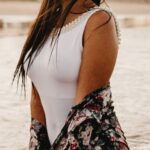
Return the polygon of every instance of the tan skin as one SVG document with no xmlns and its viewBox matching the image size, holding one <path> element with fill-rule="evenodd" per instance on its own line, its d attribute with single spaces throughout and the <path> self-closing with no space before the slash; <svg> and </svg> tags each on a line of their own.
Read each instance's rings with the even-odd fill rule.
<svg viewBox="0 0 150 150">
<path fill-rule="evenodd" d="M 117 34 L 115 28 L 115 23 L 113 17 L 111 19 L 107 24 L 99 28 L 94 31 L 95 28 L 101 25 L 107 21 L 109 17 L 109 16 L 106 12 L 102 11 L 98 11 L 92 15 L 89 19 L 87 23 L 85 28 L 83 42 L 84 40 L 84 45 L 81 65 L 80 69 L 77 83 L 76 96 L 74 100 L 75 104 L 78 104 L 83 98 L 86 95 L 92 91 L 107 84 L 108 83 L 110 79 L 115 66 L 116 61 L 118 52 L 118 47 Z M 36 119 L 44 125 L 46 126 L 46 120 L 44 111 L 41 102 L 39 95 L 35 87 L 33 86 L 32 85 L 31 102 L 31 116 Z M 82 4 L 84 0 L 79 0 L 74 6 L 71 11 L 74 12 L 84 12 L 82 9 Z M 75 15 L 77 18 L 77 15 L 69 14 L 66 20 L 65 24 L 69 23 L 70 22 L 75 19 Z M 92 0 L 88 0 L 88 1 L 90 5 L 95 5 L 90 1 Z M 65 5 L 67 3 L 64 3 L 64 7 Z"/>
</svg>

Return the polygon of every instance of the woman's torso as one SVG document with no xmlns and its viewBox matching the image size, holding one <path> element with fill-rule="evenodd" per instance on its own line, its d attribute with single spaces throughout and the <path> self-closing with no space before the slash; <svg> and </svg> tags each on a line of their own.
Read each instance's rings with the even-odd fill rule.
<svg viewBox="0 0 150 150">
<path fill-rule="evenodd" d="M 77 81 L 81 63 L 83 46 L 82 43 L 82 38 L 84 31 L 85 26 L 90 16 L 96 11 L 101 8 L 97 7 L 95 9 L 91 9 L 90 11 L 85 13 L 80 16 L 74 21 L 67 26 L 67 25 L 64 26 L 58 40 L 58 47 L 57 44 L 54 47 L 50 61 L 49 60 L 51 50 L 52 48 L 50 46 L 51 36 L 47 41 L 42 48 L 40 52 L 35 59 L 28 72 L 29 77 L 34 84 L 38 92 L 45 112 L 47 129 L 49 138 L 51 143 L 53 143 L 57 136 L 60 132 L 66 120 L 67 115 L 70 109 L 74 104 L 74 100 L 76 92 Z M 28 59 L 24 65 L 25 71 L 27 68 Z"/>
</svg>

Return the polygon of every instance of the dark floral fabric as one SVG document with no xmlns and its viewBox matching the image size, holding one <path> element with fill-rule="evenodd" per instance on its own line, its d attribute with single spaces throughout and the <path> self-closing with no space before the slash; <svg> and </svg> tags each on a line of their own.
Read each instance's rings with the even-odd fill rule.
<svg viewBox="0 0 150 150">
<path fill-rule="evenodd" d="M 73 106 L 68 114 L 65 124 L 60 133 L 55 140 L 51 145 L 47 136 L 46 127 L 43 131 L 43 127 L 36 121 L 37 127 L 35 127 L 35 131 L 32 129 L 31 135 L 30 150 L 130 150 L 125 137 L 115 113 L 112 99 L 112 95 L 110 87 L 110 83 L 108 85 L 95 90 L 90 93 L 84 97 L 82 101 L 77 105 Z M 33 122 L 34 125 L 34 119 Z"/>
<path fill-rule="evenodd" d="M 31 120 L 30 135 L 29 146 L 29 150 L 49 150 L 50 146 L 50 142 L 48 136 L 47 130 L 46 127 L 37 120 L 32 117 Z"/>
</svg>

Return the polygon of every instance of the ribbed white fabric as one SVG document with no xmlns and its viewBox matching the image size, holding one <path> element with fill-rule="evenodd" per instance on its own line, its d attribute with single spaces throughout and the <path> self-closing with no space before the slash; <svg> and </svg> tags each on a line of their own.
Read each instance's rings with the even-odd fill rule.
<svg viewBox="0 0 150 150">
<path fill-rule="evenodd" d="M 48 64 L 51 48 L 50 46 L 51 36 L 47 41 L 42 48 L 42 49 L 35 59 L 29 70 L 28 75 L 31 80 L 34 84 L 40 96 L 43 107 L 45 112 L 48 135 L 51 143 L 53 143 L 57 136 L 60 132 L 65 122 L 68 113 L 70 109 L 74 104 L 74 100 L 76 92 L 76 85 L 80 67 L 81 62 L 82 48 L 83 50 L 82 41 L 82 37 L 85 26 L 90 16 L 96 11 L 101 8 L 97 7 L 83 14 L 77 19 L 68 25 L 63 28 L 59 38 L 58 44 L 57 53 L 56 53 L 56 45 L 54 48 L 50 62 Z M 24 65 L 26 71 L 28 59 Z M 57 54 L 57 69 L 56 66 L 56 55 Z"/>
</svg>

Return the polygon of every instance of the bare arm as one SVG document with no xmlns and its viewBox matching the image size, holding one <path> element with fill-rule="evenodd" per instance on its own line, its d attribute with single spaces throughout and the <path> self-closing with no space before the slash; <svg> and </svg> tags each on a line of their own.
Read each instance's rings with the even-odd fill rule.
<svg viewBox="0 0 150 150">
<path fill-rule="evenodd" d="M 32 83 L 31 100 L 31 118 L 32 116 L 31 122 L 30 133 L 29 150 L 35 150 L 40 149 L 49 150 L 51 146 L 50 143 L 48 136 L 48 134 L 46 126 L 46 122 L 44 110 L 41 102 L 40 97 L 33 83 Z"/>
<path fill-rule="evenodd" d="M 77 91 L 75 101 L 77 105 L 85 95 L 98 88 L 106 85 L 109 81 L 114 68 L 117 56 L 118 50 L 118 46 L 117 35 L 114 20 L 112 16 L 110 20 L 107 24 L 103 25 L 108 19 L 109 21 L 109 14 L 104 11 L 98 11 L 91 17 L 86 27 L 84 41 L 85 41 L 84 46 L 82 60 L 79 76 L 78 80 Z"/>
<path fill-rule="evenodd" d="M 30 102 L 31 106 L 31 116 L 36 119 L 45 126 L 46 126 L 46 122 L 45 115 L 41 102 L 40 97 L 38 93 L 36 88 L 35 87 L 33 83 L 32 84 L 31 99 L 31 104 Z"/>
</svg>

